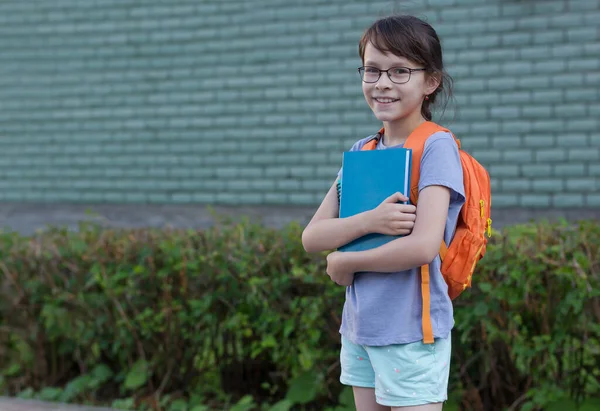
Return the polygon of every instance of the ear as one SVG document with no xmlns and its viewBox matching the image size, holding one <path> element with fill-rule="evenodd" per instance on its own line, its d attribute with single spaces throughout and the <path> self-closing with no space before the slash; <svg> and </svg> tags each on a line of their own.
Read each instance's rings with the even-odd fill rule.
<svg viewBox="0 0 600 411">
<path fill-rule="evenodd" d="M 427 75 L 427 79 L 426 79 L 424 91 L 425 95 L 429 95 L 435 92 L 436 89 L 440 86 L 442 81 L 442 77 L 441 73 L 431 73 Z"/>
</svg>

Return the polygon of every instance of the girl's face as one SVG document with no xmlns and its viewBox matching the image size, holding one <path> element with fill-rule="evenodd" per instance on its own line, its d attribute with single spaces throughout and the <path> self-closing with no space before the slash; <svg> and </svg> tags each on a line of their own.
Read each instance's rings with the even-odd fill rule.
<svg viewBox="0 0 600 411">
<path fill-rule="evenodd" d="M 387 73 L 383 72 L 377 82 L 373 83 L 362 82 L 363 93 L 368 104 L 378 120 L 385 122 L 396 122 L 414 118 L 420 116 L 422 103 L 425 97 L 433 92 L 437 87 L 436 81 L 430 81 L 434 78 L 422 71 L 411 72 L 409 82 L 398 84 L 391 81 Z M 375 67 L 382 70 L 386 70 L 391 68 L 404 67 L 414 69 L 425 68 L 409 60 L 390 53 L 384 53 L 377 49 L 370 43 L 365 46 L 364 59 L 364 66 Z"/>
</svg>

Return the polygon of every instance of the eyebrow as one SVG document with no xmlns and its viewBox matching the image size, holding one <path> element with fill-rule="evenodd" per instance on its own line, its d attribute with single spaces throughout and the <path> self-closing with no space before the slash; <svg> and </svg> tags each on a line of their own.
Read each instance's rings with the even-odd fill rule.
<svg viewBox="0 0 600 411">
<path fill-rule="evenodd" d="M 407 63 L 405 62 L 398 62 L 393 64 L 389 67 L 403 67 L 407 66 Z M 379 66 L 377 63 L 369 60 L 368 60 L 363 64 L 366 66 Z"/>
</svg>

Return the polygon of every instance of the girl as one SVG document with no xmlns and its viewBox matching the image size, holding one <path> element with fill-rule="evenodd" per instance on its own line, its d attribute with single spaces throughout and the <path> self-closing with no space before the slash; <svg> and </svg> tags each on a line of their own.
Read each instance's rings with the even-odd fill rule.
<svg viewBox="0 0 600 411">
<path fill-rule="evenodd" d="M 447 394 L 451 346 L 451 330 L 454 324 L 452 306 L 440 268 L 439 248 L 443 238 L 448 245 L 453 237 L 459 212 L 465 200 L 462 169 L 457 145 L 450 133 L 438 132 L 429 137 L 425 145 L 420 165 L 419 198 L 417 207 L 396 203 L 409 200 L 398 193 L 383 201 L 376 209 L 347 218 L 340 218 L 335 182 L 302 234 L 303 245 L 308 252 L 331 250 L 370 232 L 407 235 L 374 249 L 357 252 L 333 252 L 327 256 L 327 272 L 335 283 L 347 286 L 341 326 L 341 383 L 353 387 L 357 411 L 410 410 L 441 410 Z M 363 66 L 359 68 L 364 96 L 373 113 L 383 124 L 384 129 L 376 149 L 390 149 L 401 147 L 411 132 L 425 121 L 431 120 L 430 107 L 442 92 L 450 93 L 451 80 L 444 70 L 440 41 L 434 29 L 424 21 L 412 16 L 393 16 L 378 20 L 364 33 L 358 46 Z M 430 275 L 430 313 L 434 339 L 434 344 L 424 344 L 421 317 L 422 300 L 419 267 L 429 263 Z M 350 151 L 360 150 L 371 136 L 355 142 Z"/>
</svg>

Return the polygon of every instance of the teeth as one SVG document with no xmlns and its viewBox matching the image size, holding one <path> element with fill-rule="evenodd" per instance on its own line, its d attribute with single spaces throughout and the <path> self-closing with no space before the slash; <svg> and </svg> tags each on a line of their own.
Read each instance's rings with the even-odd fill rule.
<svg viewBox="0 0 600 411">
<path fill-rule="evenodd" d="M 378 98 L 380 99 L 375 99 L 379 102 L 384 103 L 390 103 L 398 100 L 392 99 L 384 99 Z"/>
</svg>

